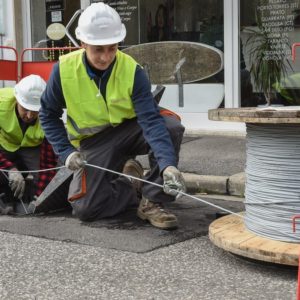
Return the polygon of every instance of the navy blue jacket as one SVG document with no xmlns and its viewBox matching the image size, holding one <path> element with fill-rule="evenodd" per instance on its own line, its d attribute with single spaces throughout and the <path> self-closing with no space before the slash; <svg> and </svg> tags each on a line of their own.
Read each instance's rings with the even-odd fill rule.
<svg viewBox="0 0 300 300">
<path fill-rule="evenodd" d="M 144 71 L 141 67 L 137 66 L 134 82 L 132 100 L 137 118 L 138 123 L 142 128 L 145 139 L 150 146 L 158 162 L 161 171 L 168 166 L 176 166 L 176 161 L 174 148 L 171 141 L 169 133 L 166 128 L 164 120 L 159 113 L 158 107 L 152 96 L 150 83 Z M 56 154 L 60 157 L 61 161 L 64 162 L 70 153 L 76 150 L 71 144 L 68 138 L 62 118 L 63 110 L 66 106 L 61 84 L 59 68 L 59 63 L 55 63 L 46 88 L 41 98 L 41 108 L 39 114 L 40 121 L 43 129 L 48 140 L 52 145 Z M 100 89 L 102 95 L 105 95 L 106 86 L 114 64 L 114 61 L 109 68 L 100 74 L 96 74 L 88 64 L 85 56 L 83 56 L 83 60 L 90 78 L 95 80 Z"/>
</svg>

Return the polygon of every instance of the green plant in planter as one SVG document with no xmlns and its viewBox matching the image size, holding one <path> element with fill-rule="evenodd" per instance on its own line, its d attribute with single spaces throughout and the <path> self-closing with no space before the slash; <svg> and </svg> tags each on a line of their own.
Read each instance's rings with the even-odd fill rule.
<svg viewBox="0 0 300 300">
<path fill-rule="evenodd" d="M 290 104 L 288 105 L 300 105 L 300 72 L 290 75 L 283 80 L 282 79 L 281 83 L 277 83 L 273 86 L 279 94 Z"/>
<path fill-rule="evenodd" d="M 274 39 L 272 40 L 263 26 L 260 14 L 256 14 L 257 29 L 247 29 L 247 32 L 250 33 L 250 37 L 246 41 L 246 45 L 249 50 L 250 72 L 253 78 L 253 82 L 256 89 L 263 92 L 266 99 L 267 105 L 270 105 L 276 94 L 274 88 L 273 88 L 275 84 L 280 85 L 281 80 L 287 76 L 288 70 L 292 68 L 290 63 L 287 59 L 284 51 L 276 53 L 276 55 L 272 55 L 272 59 L 266 55 L 270 51 L 274 51 Z M 276 49 L 286 49 L 291 48 L 290 44 L 280 38 L 276 38 Z"/>
</svg>

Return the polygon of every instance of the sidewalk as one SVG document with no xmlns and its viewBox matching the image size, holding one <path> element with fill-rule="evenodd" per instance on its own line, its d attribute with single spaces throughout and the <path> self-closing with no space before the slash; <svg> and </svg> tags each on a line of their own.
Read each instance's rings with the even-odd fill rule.
<svg viewBox="0 0 300 300">
<path fill-rule="evenodd" d="M 187 193 L 197 193 L 220 194 L 243 197 L 245 188 L 245 176 L 244 172 L 246 159 L 246 141 L 245 137 L 239 136 L 203 135 L 197 136 L 185 136 L 182 144 L 179 163 L 179 168 L 183 173 L 187 186 Z M 145 168 L 148 168 L 148 163 L 146 157 L 138 157 Z"/>
</svg>

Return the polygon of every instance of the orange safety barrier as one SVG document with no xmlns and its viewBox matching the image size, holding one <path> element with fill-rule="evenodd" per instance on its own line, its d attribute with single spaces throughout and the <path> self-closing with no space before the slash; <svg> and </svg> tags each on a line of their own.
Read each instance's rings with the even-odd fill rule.
<svg viewBox="0 0 300 300">
<path fill-rule="evenodd" d="M 0 80 L 16 81 L 17 83 L 18 79 L 18 54 L 16 49 L 12 47 L 4 46 L 0 46 L 0 51 L 4 53 L 5 52 L 12 52 L 14 56 L 14 59 L 9 60 L 2 58 L 0 60 Z"/>
<path fill-rule="evenodd" d="M 48 80 L 53 66 L 56 62 L 56 60 L 47 60 L 48 57 L 45 58 L 45 60 L 37 61 L 28 61 L 24 60 L 24 57 L 26 53 L 30 51 L 33 53 L 35 52 L 40 54 L 43 55 L 46 53 L 50 53 L 54 54 L 55 51 L 58 51 L 59 55 L 62 55 L 66 53 L 64 52 L 69 52 L 80 49 L 81 48 L 75 47 L 57 47 L 53 48 L 29 48 L 23 49 L 22 53 L 21 54 L 21 68 L 20 77 L 22 78 L 32 74 L 40 75 L 46 82 Z"/>
</svg>

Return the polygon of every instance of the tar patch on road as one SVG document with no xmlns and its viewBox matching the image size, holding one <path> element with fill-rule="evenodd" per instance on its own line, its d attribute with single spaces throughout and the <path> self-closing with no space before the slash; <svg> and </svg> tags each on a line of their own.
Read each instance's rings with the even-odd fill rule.
<svg viewBox="0 0 300 300">
<path fill-rule="evenodd" d="M 209 225 L 218 215 L 220 211 L 194 200 L 190 200 L 185 197 L 175 203 L 169 204 L 168 209 L 177 215 L 179 222 L 179 226 L 177 229 L 168 231 L 155 228 L 148 223 L 141 220 L 136 216 L 136 209 L 131 209 L 113 218 L 109 218 L 94 222 L 82 222 L 72 216 L 70 212 L 58 213 L 49 215 L 18 217 L 4 216 L 0 216 L 0 231 L 10 232 L 11 233 L 39 237 L 53 240 L 83 244 L 99 247 L 139 253 L 146 252 L 207 234 Z M 215 200 L 210 199 L 213 203 L 224 207 L 235 212 L 244 210 L 242 202 Z"/>
</svg>

